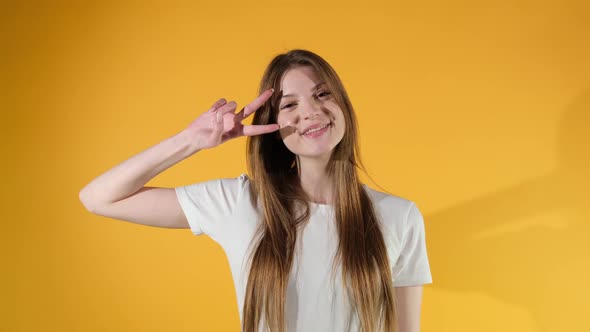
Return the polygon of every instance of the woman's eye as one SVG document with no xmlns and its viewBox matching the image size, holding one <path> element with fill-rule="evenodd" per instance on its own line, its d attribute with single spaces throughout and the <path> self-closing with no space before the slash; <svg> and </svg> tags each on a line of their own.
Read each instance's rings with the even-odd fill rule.
<svg viewBox="0 0 590 332">
<path fill-rule="evenodd" d="M 323 91 L 319 93 L 318 96 L 318 97 L 322 97 L 330 95 L 331 93 L 327 91 Z"/>
<path fill-rule="evenodd" d="M 281 107 L 280 109 L 283 109 L 291 107 L 293 104 L 291 103 L 289 104 L 287 104 Z"/>
</svg>

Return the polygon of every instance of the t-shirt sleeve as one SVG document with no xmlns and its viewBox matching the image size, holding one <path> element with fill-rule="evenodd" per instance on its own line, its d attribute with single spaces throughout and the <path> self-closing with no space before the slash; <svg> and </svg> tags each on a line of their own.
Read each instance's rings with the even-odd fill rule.
<svg viewBox="0 0 590 332">
<path fill-rule="evenodd" d="M 406 218 L 405 229 L 403 233 L 400 255 L 393 269 L 394 287 L 410 286 L 426 284 L 432 283 L 432 279 L 428 257 L 427 253 L 425 231 L 424 219 L 416 204 L 412 202 Z"/>
<path fill-rule="evenodd" d="M 242 174 L 236 178 L 231 178 L 217 179 L 183 186 L 175 187 L 175 191 L 180 205 L 188 221 L 191 230 L 194 235 L 206 234 L 214 238 L 231 226 L 231 219 L 239 202 L 243 195 L 248 179 L 247 174 Z"/>
</svg>

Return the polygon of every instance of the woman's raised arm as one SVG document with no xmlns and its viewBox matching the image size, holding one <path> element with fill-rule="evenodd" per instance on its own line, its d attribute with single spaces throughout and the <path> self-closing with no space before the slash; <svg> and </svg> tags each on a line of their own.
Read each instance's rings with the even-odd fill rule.
<svg viewBox="0 0 590 332">
<path fill-rule="evenodd" d="M 95 178 L 80 191 L 79 198 L 87 210 L 95 214 L 117 219 L 156 227 L 175 228 L 188 228 L 188 222 L 180 206 L 173 188 L 144 187 L 146 183 L 163 171 L 203 149 L 212 148 L 230 139 L 245 135 L 255 135 L 268 133 L 278 130 L 279 126 L 275 124 L 256 126 L 242 126 L 241 121 L 256 110 L 269 98 L 273 91 L 269 89 L 236 114 L 236 102 L 227 102 L 223 99 L 219 100 L 206 112 L 201 115 L 181 132 L 143 151 Z"/>
</svg>

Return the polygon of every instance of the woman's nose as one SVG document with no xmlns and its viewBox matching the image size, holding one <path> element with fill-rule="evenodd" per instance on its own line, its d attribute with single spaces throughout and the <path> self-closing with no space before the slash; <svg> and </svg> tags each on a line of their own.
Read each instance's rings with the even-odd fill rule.
<svg viewBox="0 0 590 332">
<path fill-rule="evenodd" d="M 321 108 L 320 102 L 319 101 L 311 100 L 312 101 L 305 102 L 300 109 L 301 109 L 301 113 L 303 118 L 306 119 L 312 118 L 316 116 L 319 116 Z"/>
</svg>

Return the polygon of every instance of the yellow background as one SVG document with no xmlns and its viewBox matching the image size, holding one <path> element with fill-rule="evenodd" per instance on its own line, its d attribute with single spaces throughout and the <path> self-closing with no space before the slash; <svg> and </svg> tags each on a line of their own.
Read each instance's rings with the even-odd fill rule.
<svg viewBox="0 0 590 332">
<path fill-rule="evenodd" d="M 222 1 L 98 2 L 75 3 L 3 1 L 0 9 L 3 196 L 0 331 L 239 331 L 239 321 L 230 271 L 222 249 L 206 236 L 194 237 L 189 230 L 157 229 L 95 216 L 86 211 L 78 200 L 78 192 L 87 182 L 120 162 L 180 131 L 221 96 L 238 101 L 239 108 L 254 98 L 263 69 L 273 56 L 293 48 L 307 48 L 326 58 L 341 76 L 359 116 L 363 157 L 371 175 L 381 187 L 417 202 L 426 219 L 427 242 L 434 283 L 425 287 L 421 331 L 589 331 L 590 230 L 588 197 L 590 182 L 590 10 L 584 1 L 365 1 L 349 4 L 338 1 Z M 245 138 L 195 155 L 161 174 L 148 184 L 171 187 L 221 177 L 234 177 L 245 171 Z"/>
</svg>

